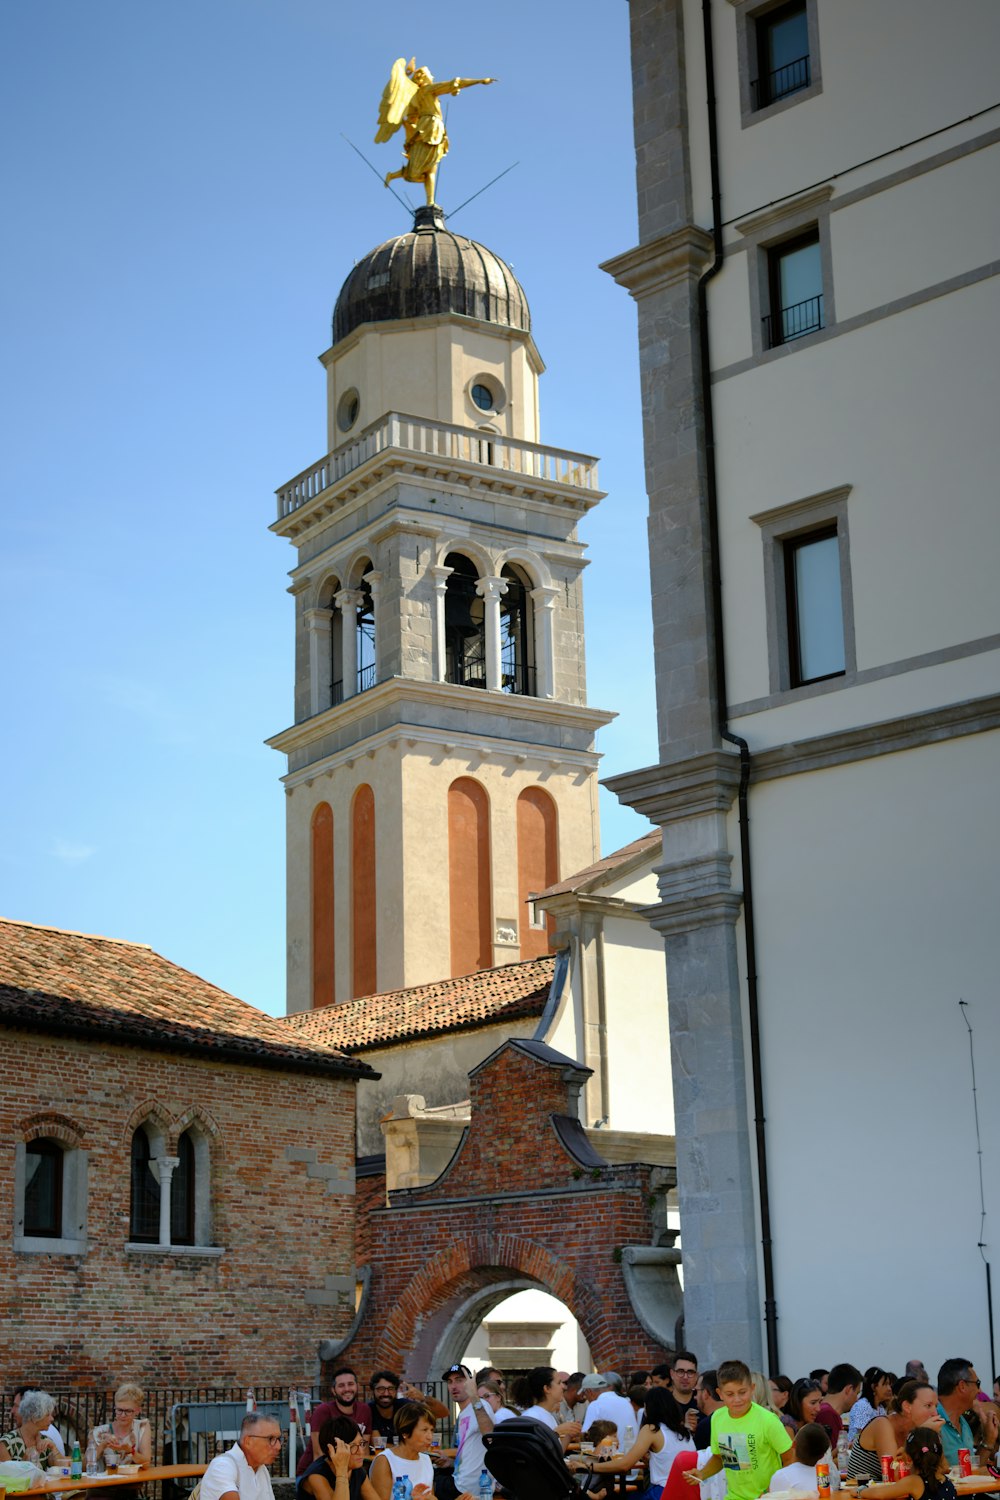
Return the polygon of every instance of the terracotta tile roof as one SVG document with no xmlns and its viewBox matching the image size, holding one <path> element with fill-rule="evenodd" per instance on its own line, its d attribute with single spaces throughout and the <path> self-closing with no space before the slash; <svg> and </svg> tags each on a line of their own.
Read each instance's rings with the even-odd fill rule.
<svg viewBox="0 0 1000 1500">
<path fill-rule="evenodd" d="M 606 856 L 565 880 L 551 886 L 536 894 L 536 899 L 566 893 L 579 892 L 600 883 L 604 880 L 625 873 L 626 867 L 633 863 L 640 864 L 649 855 L 658 853 L 661 846 L 662 830 L 654 829 L 638 839 Z"/>
<path fill-rule="evenodd" d="M 555 955 L 509 964 L 406 989 L 359 998 L 316 1010 L 294 1013 L 284 1018 L 284 1023 L 297 1034 L 317 1038 L 353 1052 L 540 1014 L 544 1007 L 555 969 Z"/>
<path fill-rule="evenodd" d="M 0 1024 L 87 1040 L 116 1042 L 259 1066 L 280 1067 L 339 1074 L 371 1071 L 316 1036 L 291 1037 L 282 1021 L 256 1009 L 170 961 L 144 945 L 0 918 Z"/>
</svg>

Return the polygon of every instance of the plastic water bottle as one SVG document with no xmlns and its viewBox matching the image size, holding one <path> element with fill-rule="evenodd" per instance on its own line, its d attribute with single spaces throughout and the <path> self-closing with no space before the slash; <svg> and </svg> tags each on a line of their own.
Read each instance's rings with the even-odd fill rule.
<svg viewBox="0 0 1000 1500">
<path fill-rule="evenodd" d="M 392 1492 L 392 1500 L 409 1500 L 409 1497 L 412 1492 L 412 1487 L 404 1477 L 398 1477 L 393 1481 Z"/>
<path fill-rule="evenodd" d="M 491 1500 L 493 1493 L 493 1479 L 489 1472 L 484 1468 L 481 1472 L 478 1489 L 479 1491 L 479 1500 Z"/>
<path fill-rule="evenodd" d="M 96 1477 L 99 1473 L 96 1445 L 92 1436 L 88 1443 L 86 1451 L 86 1473 L 88 1477 Z"/>
<path fill-rule="evenodd" d="M 73 1444 L 70 1471 L 70 1477 L 73 1479 L 80 1479 L 82 1472 L 81 1450 L 78 1441 Z"/>
</svg>

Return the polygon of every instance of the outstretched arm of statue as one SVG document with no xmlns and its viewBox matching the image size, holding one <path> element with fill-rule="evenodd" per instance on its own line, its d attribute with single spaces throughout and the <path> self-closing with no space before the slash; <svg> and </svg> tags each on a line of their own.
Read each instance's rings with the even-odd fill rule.
<svg viewBox="0 0 1000 1500">
<path fill-rule="evenodd" d="M 497 81 L 495 78 L 488 78 L 468 79 L 456 78 L 447 82 L 433 85 L 435 94 L 450 93 L 457 94 L 460 90 L 479 85 L 489 85 Z"/>
</svg>

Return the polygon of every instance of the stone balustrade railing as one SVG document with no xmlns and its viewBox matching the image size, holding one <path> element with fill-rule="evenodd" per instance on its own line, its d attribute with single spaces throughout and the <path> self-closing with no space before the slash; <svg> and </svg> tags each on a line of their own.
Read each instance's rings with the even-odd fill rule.
<svg viewBox="0 0 1000 1500">
<path fill-rule="evenodd" d="M 390 413 L 354 441 L 335 450 L 298 475 L 277 491 L 279 520 L 293 513 L 375 456 L 390 449 L 508 471 L 537 481 L 561 483 L 590 491 L 598 489 L 598 461 L 588 456 L 447 423 Z"/>
</svg>

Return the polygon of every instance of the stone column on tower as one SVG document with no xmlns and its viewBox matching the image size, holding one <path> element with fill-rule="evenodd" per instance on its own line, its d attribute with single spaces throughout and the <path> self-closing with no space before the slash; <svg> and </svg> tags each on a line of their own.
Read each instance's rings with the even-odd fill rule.
<svg viewBox="0 0 1000 1500">
<path fill-rule="evenodd" d="M 484 624 L 486 687 L 488 691 L 500 691 L 502 687 L 501 639 L 500 632 L 500 599 L 507 592 L 508 584 L 503 578 L 486 576 L 479 579 L 476 585 L 476 593 L 484 600 L 485 612 Z"/>
</svg>

